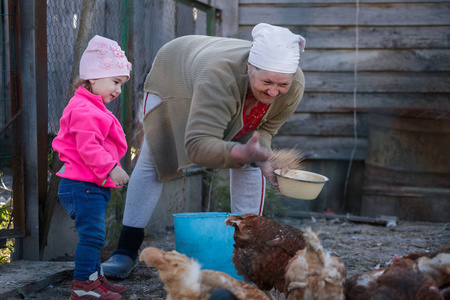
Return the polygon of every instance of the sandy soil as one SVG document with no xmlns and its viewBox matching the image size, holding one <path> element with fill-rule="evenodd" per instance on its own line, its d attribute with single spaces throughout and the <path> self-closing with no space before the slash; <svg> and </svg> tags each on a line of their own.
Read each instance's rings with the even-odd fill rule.
<svg viewBox="0 0 450 300">
<path fill-rule="evenodd" d="M 308 227 L 321 232 L 319 236 L 325 249 L 340 256 L 347 267 L 348 276 L 378 268 L 383 268 L 392 263 L 392 259 L 396 253 L 400 256 L 408 253 L 430 251 L 450 242 L 450 224 L 401 222 L 392 227 L 376 225 L 365 223 L 357 223 L 336 219 L 320 219 L 286 218 L 278 221 L 304 230 Z M 141 262 L 139 270 L 126 279 L 121 281 L 111 280 L 111 282 L 124 284 L 128 289 L 127 293 L 123 294 L 122 299 L 166 299 L 166 293 L 154 267 L 147 267 Z M 31 299 L 70 299 L 70 284 L 72 279 L 68 278 L 33 295 L 27 295 Z M 175 246 L 173 229 L 168 228 L 167 232 L 159 236 L 147 237 L 142 247 L 152 246 L 165 250 L 172 250 Z"/>
</svg>

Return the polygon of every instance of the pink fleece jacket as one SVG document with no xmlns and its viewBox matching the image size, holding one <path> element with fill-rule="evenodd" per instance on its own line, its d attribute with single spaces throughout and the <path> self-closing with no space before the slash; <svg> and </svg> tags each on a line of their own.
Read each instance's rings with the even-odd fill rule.
<svg viewBox="0 0 450 300">
<path fill-rule="evenodd" d="M 105 106 L 100 96 L 95 95 L 91 93 L 83 87 L 79 87 L 65 109 L 60 120 L 60 129 L 58 135 L 53 141 L 52 145 L 54 150 L 58 152 L 60 160 L 65 162 L 65 169 L 60 170 L 57 175 L 64 178 L 95 183 L 100 186 L 118 188 L 108 176 L 109 172 L 113 169 L 116 164 L 120 166 L 119 160 L 125 155 L 127 149 L 127 145 L 124 133 L 120 123 L 117 119 Z M 106 178 L 106 184 L 101 185 Z"/>
</svg>

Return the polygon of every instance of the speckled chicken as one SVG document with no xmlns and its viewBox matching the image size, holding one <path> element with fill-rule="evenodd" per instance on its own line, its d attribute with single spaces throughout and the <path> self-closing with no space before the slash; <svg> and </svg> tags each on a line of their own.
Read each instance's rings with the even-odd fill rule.
<svg viewBox="0 0 450 300">
<path fill-rule="evenodd" d="M 408 258 L 414 260 L 418 265 L 420 270 L 432 276 L 438 285 L 438 286 L 442 286 L 450 284 L 450 244 L 447 244 L 440 247 L 436 250 L 431 252 L 426 252 L 412 253 L 402 256 L 400 259 Z"/>
<path fill-rule="evenodd" d="M 433 278 L 440 290 L 442 297 L 446 300 L 450 300 L 450 244 L 447 244 L 440 247 L 436 250 L 431 252 L 427 252 L 411 253 L 403 256 L 399 259 L 412 259 L 417 263 L 419 270 L 429 275 Z"/>
<path fill-rule="evenodd" d="M 266 294 L 250 284 L 240 281 L 223 272 L 211 270 L 201 270 L 200 264 L 187 256 L 176 251 L 166 252 L 160 249 L 152 247 L 148 247 L 141 252 L 140 256 L 140 260 L 145 262 L 148 266 L 154 265 L 158 269 L 158 273 L 160 278 L 164 284 L 164 289 L 168 292 L 167 300 L 208 300 L 214 292 L 220 289 L 224 289 L 230 292 L 233 297 L 242 300 L 269 300 Z M 214 294 L 216 298 L 218 294 Z"/>
<path fill-rule="evenodd" d="M 304 234 L 306 242 L 306 247 L 298 252 L 290 261 L 286 268 L 286 289 L 285 294 L 288 300 L 344 300 L 344 289 L 346 278 L 346 268 L 342 260 L 338 257 L 329 253 L 324 250 L 316 233 L 315 234 L 309 227 Z"/>
<path fill-rule="evenodd" d="M 348 279 L 346 285 L 346 300 L 376 300 L 380 299 L 405 300 L 442 300 L 443 298 L 437 285 L 433 278 L 420 270 L 418 264 L 413 260 L 406 258 L 401 258 L 385 269 L 374 270 L 370 272 L 355 275 Z"/>
<path fill-rule="evenodd" d="M 279 292 L 284 292 L 285 288 L 285 269 L 289 261 L 295 255 L 297 251 L 305 247 L 305 242 L 302 231 L 291 226 L 275 222 L 265 217 L 252 214 L 246 214 L 242 215 L 231 215 L 226 219 L 225 224 L 235 227 L 234 238 L 234 247 L 232 260 L 238 273 L 246 280 L 253 282 L 258 288 L 267 292 L 274 288 Z"/>
</svg>

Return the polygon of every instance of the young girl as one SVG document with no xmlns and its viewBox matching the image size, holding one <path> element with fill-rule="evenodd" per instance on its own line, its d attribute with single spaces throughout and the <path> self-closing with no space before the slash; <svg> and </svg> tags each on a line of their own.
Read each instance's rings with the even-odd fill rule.
<svg viewBox="0 0 450 300">
<path fill-rule="evenodd" d="M 77 90 L 64 111 L 60 121 L 60 131 L 51 146 L 59 153 L 59 157 L 65 164 L 57 174 L 61 178 L 58 194 L 61 203 L 69 215 L 74 220 L 79 239 L 75 255 L 74 281 L 71 299 L 91 299 L 112 300 L 121 299 L 120 294 L 127 290 L 124 286 L 108 282 L 100 266 L 100 251 L 105 241 L 105 213 L 111 197 L 110 188 L 119 188 L 129 181 L 129 175 L 121 168 L 119 160 L 126 154 L 127 146 L 123 130 L 118 120 L 105 106 L 121 95 L 121 88 L 130 77 L 131 66 L 121 48 L 115 41 L 96 35 L 89 43 L 80 60 L 80 78 L 76 84 Z"/>
</svg>

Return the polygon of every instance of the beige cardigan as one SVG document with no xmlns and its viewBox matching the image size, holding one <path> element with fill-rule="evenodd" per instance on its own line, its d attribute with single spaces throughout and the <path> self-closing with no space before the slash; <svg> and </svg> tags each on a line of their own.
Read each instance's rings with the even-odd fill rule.
<svg viewBox="0 0 450 300">
<path fill-rule="evenodd" d="M 242 113 L 248 85 L 247 63 L 251 42 L 237 39 L 194 35 L 181 37 L 173 40 L 162 47 L 156 57 L 152 68 L 145 81 L 144 90 L 159 96 L 163 101 L 144 116 L 144 130 L 160 182 L 168 181 L 182 176 L 182 169 L 197 165 L 213 168 L 239 168 L 244 167 L 231 158 L 230 151 L 237 142 L 231 140 L 243 128 Z M 304 73 L 298 68 L 289 92 L 280 97 L 271 104 L 257 129 L 260 133 L 260 144 L 270 150 L 271 139 L 285 122 L 294 112 L 304 94 Z M 251 131 L 238 141 L 244 143 L 253 135 Z"/>
</svg>

